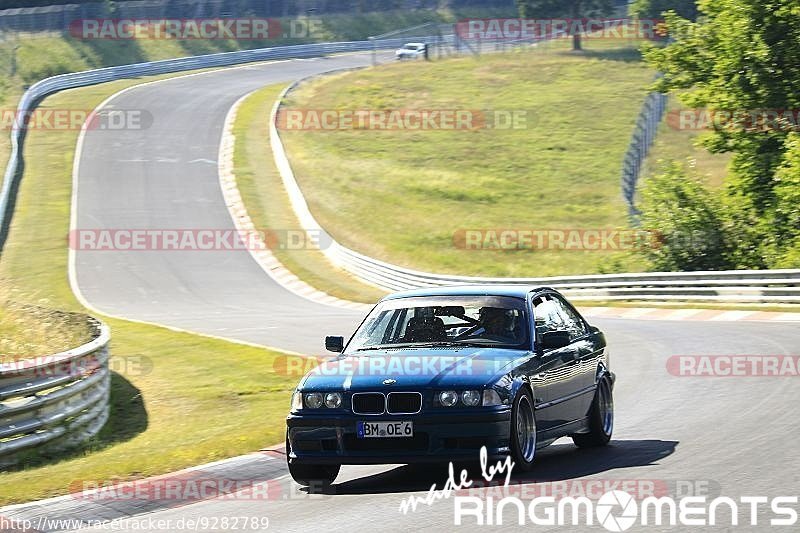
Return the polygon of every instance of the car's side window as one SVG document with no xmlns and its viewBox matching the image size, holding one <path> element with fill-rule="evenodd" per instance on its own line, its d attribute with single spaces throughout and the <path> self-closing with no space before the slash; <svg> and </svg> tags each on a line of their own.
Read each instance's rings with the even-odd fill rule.
<svg viewBox="0 0 800 533">
<path fill-rule="evenodd" d="M 557 313 L 561 316 L 564 327 L 562 328 L 570 333 L 570 338 L 574 340 L 586 334 L 587 333 L 585 325 L 578 315 L 567 305 L 559 298 L 553 298 L 553 303 Z"/>
<path fill-rule="evenodd" d="M 566 329 L 563 319 L 554 301 L 546 297 L 541 297 L 534 300 L 534 311 L 536 330 L 537 334 L 541 334 L 549 331 L 557 331 Z"/>
</svg>

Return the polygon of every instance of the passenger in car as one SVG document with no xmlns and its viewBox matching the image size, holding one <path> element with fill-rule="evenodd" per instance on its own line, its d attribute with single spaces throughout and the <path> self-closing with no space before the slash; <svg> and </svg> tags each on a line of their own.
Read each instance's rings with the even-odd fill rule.
<svg viewBox="0 0 800 533">
<path fill-rule="evenodd" d="M 435 316 L 434 309 L 429 307 L 416 309 L 415 316 L 409 320 L 404 338 L 404 342 L 439 342 L 447 340 L 447 335 L 445 325 L 443 321 L 440 317 Z"/>
</svg>

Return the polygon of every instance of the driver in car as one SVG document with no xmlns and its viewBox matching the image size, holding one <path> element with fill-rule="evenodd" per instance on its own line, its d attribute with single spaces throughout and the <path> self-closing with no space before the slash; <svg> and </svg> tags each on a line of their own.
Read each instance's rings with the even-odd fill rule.
<svg viewBox="0 0 800 533">
<path fill-rule="evenodd" d="M 476 332 L 475 336 L 495 341 L 509 343 L 514 343 L 518 341 L 516 327 L 516 317 L 512 316 L 513 311 L 501 308 L 491 307 L 485 307 L 480 310 L 479 317 L 483 327 L 482 331 Z"/>
</svg>

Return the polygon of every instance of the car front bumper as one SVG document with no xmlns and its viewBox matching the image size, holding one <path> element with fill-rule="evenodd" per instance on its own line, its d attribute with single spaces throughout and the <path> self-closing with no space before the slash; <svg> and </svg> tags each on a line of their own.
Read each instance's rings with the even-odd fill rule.
<svg viewBox="0 0 800 533">
<path fill-rule="evenodd" d="M 501 458 L 509 454 L 509 441 L 511 410 L 506 406 L 484 412 L 444 412 L 432 414 L 370 416 L 347 414 L 329 415 L 298 413 L 290 414 L 287 418 L 289 449 L 289 460 L 311 464 L 408 464 L 415 463 L 477 460 L 481 446 L 486 446 L 489 459 Z M 358 421 L 378 422 L 405 421 L 412 420 L 414 436 L 401 438 L 358 438 L 356 425 Z"/>
</svg>

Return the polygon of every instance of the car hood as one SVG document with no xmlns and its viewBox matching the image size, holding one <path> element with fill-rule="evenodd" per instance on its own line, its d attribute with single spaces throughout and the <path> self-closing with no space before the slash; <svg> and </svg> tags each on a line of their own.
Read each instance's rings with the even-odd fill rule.
<svg viewBox="0 0 800 533">
<path fill-rule="evenodd" d="M 530 351 L 492 348 L 459 347 L 455 348 L 416 348 L 360 352 L 356 355 L 346 355 L 324 362 L 305 376 L 299 386 L 304 390 L 352 390 L 383 389 L 388 385 L 395 389 L 450 388 L 479 387 L 493 383 L 514 366 L 516 361 L 529 357 Z M 394 383 L 383 383 L 387 380 L 394 380 Z"/>
</svg>

